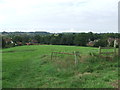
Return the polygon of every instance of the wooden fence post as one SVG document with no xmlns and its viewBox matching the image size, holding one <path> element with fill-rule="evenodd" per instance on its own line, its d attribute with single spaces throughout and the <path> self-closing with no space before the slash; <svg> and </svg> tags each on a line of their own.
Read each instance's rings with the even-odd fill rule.
<svg viewBox="0 0 120 90">
<path fill-rule="evenodd" d="M 114 48 L 114 56 L 116 56 L 116 45 Z"/>
<path fill-rule="evenodd" d="M 53 51 L 51 54 L 51 61 L 53 56 Z"/>
<path fill-rule="evenodd" d="M 101 54 L 101 46 L 99 46 L 99 54 Z"/>
<path fill-rule="evenodd" d="M 74 50 L 75 62 L 75 66 L 77 63 L 77 56 L 75 51 Z"/>
</svg>

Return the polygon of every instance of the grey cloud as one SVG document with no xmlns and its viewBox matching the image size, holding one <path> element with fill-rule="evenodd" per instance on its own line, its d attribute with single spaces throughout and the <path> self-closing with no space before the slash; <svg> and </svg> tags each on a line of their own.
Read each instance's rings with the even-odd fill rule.
<svg viewBox="0 0 120 90">
<path fill-rule="evenodd" d="M 103 5 L 100 3 L 96 3 L 95 7 L 92 7 L 95 5 L 91 5 L 90 2 L 95 0 L 85 0 L 79 1 L 81 0 L 75 0 L 77 1 L 72 2 L 74 1 L 55 3 L 45 3 L 42 5 L 37 4 L 36 6 L 32 6 L 29 8 L 28 9 L 30 10 L 28 14 L 19 15 L 15 15 L 15 11 L 14 13 L 11 9 L 10 13 L 8 10 L 7 13 L 8 13 L 10 17 L 8 21 L 5 23 L 12 24 L 12 25 L 3 26 L 2 28 L 11 26 L 11 28 L 13 27 L 20 29 L 30 29 L 30 28 L 34 30 L 37 29 L 42 29 L 54 32 L 59 32 L 66 31 L 72 28 L 76 31 L 87 31 L 91 30 L 94 32 L 117 32 L 117 11 L 115 6 L 112 10 L 110 10 L 105 7 L 112 7 L 109 5 L 101 7 L 99 4 Z M 104 2 L 102 3 L 107 3 L 108 2 Z M 104 7 L 105 9 L 102 8 Z M 22 23 L 23 25 L 20 24 Z"/>
</svg>

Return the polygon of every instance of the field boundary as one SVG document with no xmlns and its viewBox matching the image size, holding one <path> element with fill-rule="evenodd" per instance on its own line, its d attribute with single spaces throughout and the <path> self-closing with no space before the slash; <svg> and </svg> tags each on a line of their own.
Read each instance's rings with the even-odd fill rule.
<svg viewBox="0 0 120 90">
<path fill-rule="evenodd" d="M 117 51 L 116 53 L 116 47 L 103 47 L 99 46 L 99 55 L 106 54 L 113 54 L 113 56 L 116 56 Z M 113 52 L 102 52 L 102 49 L 113 49 Z"/>
<path fill-rule="evenodd" d="M 60 52 L 51 52 L 51 60 L 53 60 L 54 55 L 58 56 L 57 55 L 57 54 L 61 54 L 72 55 L 74 56 L 75 64 L 76 66 L 78 62 L 77 56 L 78 57 L 80 57 L 80 53 L 81 52 L 75 51 L 72 53 Z M 54 53 L 55 53 L 55 54 L 54 54 Z"/>
</svg>

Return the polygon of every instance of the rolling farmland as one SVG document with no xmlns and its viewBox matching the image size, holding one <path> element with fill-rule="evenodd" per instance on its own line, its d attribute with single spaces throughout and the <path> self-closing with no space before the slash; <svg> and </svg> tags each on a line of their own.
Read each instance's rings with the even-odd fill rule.
<svg viewBox="0 0 120 90">
<path fill-rule="evenodd" d="M 28 46 L 22 46 L 4 49 L 3 48 L 2 54 L 3 62 L 2 60 L 3 68 L 2 66 L 3 78 L 3 88 L 114 88 L 118 87 L 118 66 L 119 68 L 118 61 L 118 57 L 108 59 L 104 58 L 90 56 L 90 52 L 96 53 L 97 55 L 98 51 L 98 48 L 88 47 L 72 46 L 52 45 L 32 45 Z M 74 63 L 74 55 L 58 54 L 55 55 L 51 61 L 51 52 L 59 52 L 72 53 L 75 51 L 79 51 L 81 57 L 77 58 L 78 62 L 76 66 Z M 106 50 L 109 51 L 113 51 L 111 50 Z"/>
</svg>

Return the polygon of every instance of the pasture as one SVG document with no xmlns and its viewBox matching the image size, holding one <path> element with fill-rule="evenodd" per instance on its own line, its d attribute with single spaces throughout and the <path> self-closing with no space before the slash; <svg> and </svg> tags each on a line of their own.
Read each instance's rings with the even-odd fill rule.
<svg viewBox="0 0 120 90">
<path fill-rule="evenodd" d="M 90 56 L 90 52 L 97 53 L 98 53 L 98 48 L 88 47 L 72 46 L 52 45 L 33 45 L 29 46 L 22 46 L 5 49 L 3 49 L 2 54 L 2 73 L 3 77 L 2 78 L 3 88 L 117 88 L 118 86 L 118 66 L 119 68 L 118 62 L 119 58 L 117 57 L 111 58 L 113 59 L 108 59 L 97 57 Z M 59 54 L 51 60 L 51 52 L 62 52 L 71 53 L 74 51 L 79 51 L 82 58 L 78 58 L 78 60 L 77 67 L 74 63 L 74 56 L 70 55 L 64 55 Z M 112 49 L 108 50 L 108 49 L 105 51 L 112 51 Z"/>
</svg>

